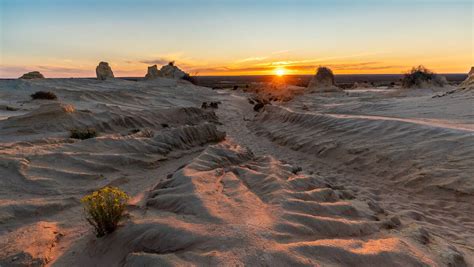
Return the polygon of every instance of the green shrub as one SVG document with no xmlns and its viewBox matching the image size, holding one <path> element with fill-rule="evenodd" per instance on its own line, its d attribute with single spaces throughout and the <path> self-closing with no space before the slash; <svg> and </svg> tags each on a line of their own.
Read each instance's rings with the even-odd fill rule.
<svg viewBox="0 0 474 267">
<path fill-rule="evenodd" d="M 70 132 L 70 138 L 79 139 L 83 140 L 86 139 L 93 138 L 97 136 L 97 131 L 93 128 L 85 128 L 83 129 L 72 129 Z"/>
<path fill-rule="evenodd" d="M 87 221 L 94 227 L 97 237 L 101 237 L 114 231 L 117 227 L 118 223 L 122 217 L 125 210 L 127 201 L 128 201 L 129 197 L 126 193 L 115 187 L 105 187 L 97 191 L 96 191 L 91 194 L 84 197 L 81 201 L 83 203 Z"/>
<path fill-rule="evenodd" d="M 31 96 L 33 100 L 38 99 L 56 100 L 57 98 L 57 97 L 53 92 L 45 91 L 38 91 L 33 94 L 29 96 Z"/>
</svg>

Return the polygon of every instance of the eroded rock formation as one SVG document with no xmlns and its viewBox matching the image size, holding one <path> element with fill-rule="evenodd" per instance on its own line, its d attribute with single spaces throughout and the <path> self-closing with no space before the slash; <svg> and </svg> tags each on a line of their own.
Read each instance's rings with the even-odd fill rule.
<svg viewBox="0 0 474 267">
<path fill-rule="evenodd" d="M 154 79 L 158 77 L 160 77 L 160 73 L 158 69 L 157 70 L 157 65 L 153 65 L 148 67 L 147 74 L 145 75 L 145 79 L 150 80 L 150 79 Z"/>
<path fill-rule="evenodd" d="M 162 66 L 159 72 L 159 76 L 161 77 L 175 79 L 181 79 L 187 75 L 189 75 L 188 74 L 180 69 L 176 66 L 175 67 L 174 62 L 170 62 L 168 65 Z"/>
<path fill-rule="evenodd" d="M 33 72 L 29 72 L 24 74 L 20 77 L 18 78 L 21 79 L 44 79 L 45 77 L 38 71 L 31 71 Z"/>
<path fill-rule="evenodd" d="M 111 68 L 107 62 L 100 62 L 98 66 L 96 67 L 96 71 L 97 79 L 100 80 L 106 80 L 110 78 L 114 78 L 114 75 Z"/>
<path fill-rule="evenodd" d="M 428 89 L 444 87 L 449 84 L 448 83 L 445 77 L 439 75 L 433 72 L 425 67 L 421 65 L 411 69 L 411 71 L 405 74 L 402 79 L 402 87 L 405 88 L 421 89 L 425 89 L 430 88 Z"/>
<path fill-rule="evenodd" d="M 474 67 L 471 67 L 471 69 L 468 74 L 468 77 L 460 84 L 460 88 L 463 89 L 473 90 L 474 88 Z"/>
<path fill-rule="evenodd" d="M 307 88 L 313 91 L 326 92 L 338 92 L 342 90 L 336 86 L 335 85 L 334 78 L 334 74 L 329 68 L 320 66 L 317 71 L 316 75 L 312 78 Z"/>
</svg>

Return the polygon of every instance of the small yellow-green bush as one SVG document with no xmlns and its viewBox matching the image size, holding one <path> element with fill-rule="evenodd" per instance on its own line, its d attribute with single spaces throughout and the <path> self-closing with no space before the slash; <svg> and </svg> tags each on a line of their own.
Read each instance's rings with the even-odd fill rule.
<svg viewBox="0 0 474 267">
<path fill-rule="evenodd" d="M 130 198 L 127 194 L 118 188 L 114 187 L 105 187 L 97 191 L 96 191 L 91 194 L 86 196 L 81 200 L 84 205 L 84 209 L 87 221 L 94 227 L 97 237 L 101 237 L 112 232 L 116 229 L 119 222 L 125 210 L 127 201 Z"/>
</svg>

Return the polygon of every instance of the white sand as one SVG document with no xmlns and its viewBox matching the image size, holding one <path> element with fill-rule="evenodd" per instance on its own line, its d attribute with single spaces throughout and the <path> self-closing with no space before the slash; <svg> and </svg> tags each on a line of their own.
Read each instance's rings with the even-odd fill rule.
<svg viewBox="0 0 474 267">
<path fill-rule="evenodd" d="M 278 266 L 298 265 L 347 266 L 467 266 L 474 264 L 474 176 L 474 139 L 472 94 L 453 94 L 432 99 L 432 92 L 410 97 L 375 91 L 345 93 L 300 95 L 288 103 L 268 106 L 257 116 L 247 100 L 248 94 L 235 91 L 216 91 L 194 86 L 186 82 L 159 78 L 152 81 L 135 82 L 116 79 L 101 81 L 89 79 L 0 80 L 0 230 L 0 266 L 44 265 L 63 266 L 126 266 L 221 265 Z M 97 240 L 84 219 L 79 201 L 82 196 L 105 185 L 116 185 L 131 195 L 126 217 L 117 231 L 109 236 Z M 68 138 L 70 128 L 95 127 L 100 137 L 81 141 Z M 57 93 L 58 101 L 30 100 L 29 95 L 40 90 Z M 203 101 L 222 101 L 216 112 L 198 108 Z M 147 136 L 144 129 L 153 131 L 153 137 Z"/>
</svg>

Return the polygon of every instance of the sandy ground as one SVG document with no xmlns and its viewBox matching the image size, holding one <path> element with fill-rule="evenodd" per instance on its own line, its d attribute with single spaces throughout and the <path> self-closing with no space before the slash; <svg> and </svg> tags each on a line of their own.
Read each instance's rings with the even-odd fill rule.
<svg viewBox="0 0 474 267">
<path fill-rule="evenodd" d="M 184 82 L 165 79 L 135 82 L 116 79 L 102 82 L 89 79 L 46 79 L 28 81 L 20 80 L 0 81 L 0 266 L 159 266 L 222 265 L 242 266 L 474 266 L 474 117 L 472 92 L 456 93 L 436 98 L 434 91 L 398 92 L 386 90 L 355 90 L 333 94 L 299 94 L 290 102 L 269 104 L 258 114 L 247 101 L 251 94 L 238 91 L 214 91 Z M 106 185 L 118 186 L 131 196 L 126 217 L 116 232 L 103 238 L 96 238 L 84 218 L 79 200 L 82 196 Z M 81 141 L 69 138 L 69 129 L 93 126 L 99 133 L 98 137 Z M 53 91 L 59 100 L 31 100 L 29 95 L 40 90 Z M 218 109 L 200 109 L 202 101 L 221 101 Z"/>
</svg>

